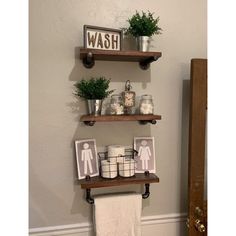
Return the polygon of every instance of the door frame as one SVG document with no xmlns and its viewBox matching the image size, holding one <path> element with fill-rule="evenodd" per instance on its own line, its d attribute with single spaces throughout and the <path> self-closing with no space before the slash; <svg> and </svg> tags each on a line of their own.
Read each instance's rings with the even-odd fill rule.
<svg viewBox="0 0 236 236">
<path fill-rule="evenodd" d="M 206 134 L 206 127 L 207 93 L 207 59 L 191 59 L 191 68 L 190 91 L 190 110 L 189 133 L 189 150 L 188 189 L 188 198 L 189 196 L 188 207 L 189 226 L 188 235 L 193 236 L 207 235 L 207 233 L 201 233 L 196 230 L 195 223 L 196 219 L 199 219 L 206 226 L 206 219 L 204 211 L 206 207 L 204 203 L 204 180 L 205 156 Z M 197 206 L 202 212 L 201 214 L 196 211 Z"/>
</svg>

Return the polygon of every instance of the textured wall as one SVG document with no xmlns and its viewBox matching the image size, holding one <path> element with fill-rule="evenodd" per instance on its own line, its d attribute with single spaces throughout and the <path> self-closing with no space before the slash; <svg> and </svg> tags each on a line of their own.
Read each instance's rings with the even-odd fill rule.
<svg viewBox="0 0 236 236">
<path fill-rule="evenodd" d="M 30 227 L 40 227 L 89 221 L 91 217 L 92 207 L 84 201 L 84 193 L 76 183 L 76 167 L 74 145 L 74 139 L 95 138 L 99 147 L 110 144 L 118 144 L 131 145 L 134 136 L 154 136 L 156 141 L 156 153 L 157 173 L 160 178 L 161 183 L 151 185 L 151 197 L 143 202 L 143 216 L 182 212 L 186 211 L 187 193 L 187 158 L 188 92 L 190 68 L 190 59 L 198 57 L 206 58 L 207 54 L 206 27 L 206 0 L 150 0 L 144 1 L 120 0 L 30 0 L 30 145 L 29 161 L 30 165 Z M 141 71 L 136 63 L 120 62 L 96 62 L 96 66 L 90 70 L 84 68 L 78 57 L 78 47 L 83 45 L 82 29 L 84 24 L 96 25 L 113 28 L 119 28 L 127 25 L 126 19 L 132 15 L 135 10 L 149 10 L 160 16 L 160 25 L 164 30 L 162 36 L 153 36 L 152 50 L 161 51 L 163 56 L 159 61 L 152 64 L 149 71 Z M 153 94 L 156 113 L 162 115 L 163 119 L 156 126 L 150 125 L 142 126 L 134 122 L 103 123 L 97 124 L 93 127 L 87 127 L 78 121 L 80 115 L 86 112 L 84 101 L 77 102 L 72 94 L 74 82 L 91 75 L 103 75 L 111 79 L 111 86 L 118 92 L 123 91 L 125 80 L 130 79 L 134 89 L 138 95 L 147 94 Z M 130 190 L 141 191 L 140 186 L 133 186 L 94 190 L 93 193 L 97 193 Z"/>
</svg>

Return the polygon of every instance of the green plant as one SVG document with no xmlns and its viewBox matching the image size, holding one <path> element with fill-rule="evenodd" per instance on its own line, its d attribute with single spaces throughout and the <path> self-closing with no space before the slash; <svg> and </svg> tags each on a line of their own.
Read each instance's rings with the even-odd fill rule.
<svg viewBox="0 0 236 236">
<path fill-rule="evenodd" d="M 140 36 L 151 36 L 155 34 L 161 34 L 161 30 L 163 30 L 158 26 L 159 18 L 160 17 L 155 18 L 153 17 L 154 13 L 150 13 L 149 11 L 146 13 L 142 11 L 142 14 L 136 11 L 136 12 L 131 18 L 127 20 L 129 22 L 129 26 L 128 28 L 124 28 L 124 31 L 126 35 L 131 35 L 135 37 Z"/>
<path fill-rule="evenodd" d="M 87 80 L 83 79 L 75 84 L 74 85 L 76 89 L 74 94 L 82 98 L 90 100 L 91 99 L 103 99 L 109 96 L 114 90 L 112 90 L 108 91 L 110 80 L 108 80 L 104 77 L 100 77 L 94 78 L 92 76 L 90 80 Z"/>
</svg>

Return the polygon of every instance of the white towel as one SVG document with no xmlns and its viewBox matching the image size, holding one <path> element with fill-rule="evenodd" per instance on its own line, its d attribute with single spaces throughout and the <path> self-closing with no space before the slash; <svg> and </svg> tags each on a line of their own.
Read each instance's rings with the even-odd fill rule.
<svg viewBox="0 0 236 236">
<path fill-rule="evenodd" d="M 131 193 L 125 193 L 127 194 L 106 195 L 94 197 L 94 215 L 96 236 L 141 236 L 141 221 L 142 199 L 141 194 Z"/>
</svg>

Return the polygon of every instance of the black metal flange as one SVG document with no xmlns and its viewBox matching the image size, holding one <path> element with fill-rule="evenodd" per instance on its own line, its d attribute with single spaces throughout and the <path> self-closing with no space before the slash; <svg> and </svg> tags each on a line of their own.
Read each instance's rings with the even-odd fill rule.
<svg viewBox="0 0 236 236">
<path fill-rule="evenodd" d="M 93 54 L 90 52 L 88 52 L 86 56 L 86 57 L 83 58 L 83 64 L 85 67 L 90 69 L 91 68 L 95 65 L 95 62 Z"/>
</svg>

